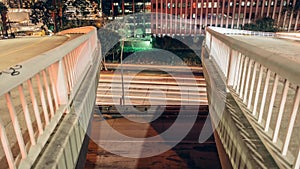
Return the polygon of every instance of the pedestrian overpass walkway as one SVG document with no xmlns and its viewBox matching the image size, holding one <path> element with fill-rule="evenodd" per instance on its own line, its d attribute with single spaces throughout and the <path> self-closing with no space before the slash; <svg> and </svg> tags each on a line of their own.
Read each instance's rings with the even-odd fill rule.
<svg viewBox="0 0 300 169">
<path fill-rule="evenodd" d="M 274 40 L 275 36 L 285 37 L 288 35 L 283 35 L 216 28 L 207 28 L 205 40 L 202 47 L 202 55 L 203 69 L 206 80 L 209 110 L 213 125 L 216 129 L 216 133 L 221 164 L 223 167 L 230 166 L 234 168 L 300 168 L 299 110 L 300 90 L 300 74 L 299 63 L 295 57 L 292 59 L 282 54 L 284 50 L 292 46 L 286 46 L 282 50 L 275 46 L 263 47 L 264 43 L 257 47 L 249 42 L 246 37 L 270 38 Z M 22 67 L 19 71 L 20 75 L 14 76 L 6 73 L 14 70 L 3 71 L 0 77 L 0 163 L 2 168 L 75 168 L 78 160 L 86 132 L 88 128 L 95 103 L 99 76 L 99 69 L 102 56 L 96 30 L 91 26 L 63 31 L 60 35 L 80 35 L 44 53 L 20 63 Z M 300 42 L 286 41 L 287 44 Z M 225 163 L 229 160 L 231 164 Z"/>
</svg>

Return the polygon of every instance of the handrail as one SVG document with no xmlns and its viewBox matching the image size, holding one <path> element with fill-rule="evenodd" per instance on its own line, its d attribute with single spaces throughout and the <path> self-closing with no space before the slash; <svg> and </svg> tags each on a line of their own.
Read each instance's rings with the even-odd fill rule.
<svg viewBox="0 0 300 169">
<path fill-rule="evenodd" d="M 3 73 L 0 77 L 0 103 L 7 103 L 0 105 L 0 139 L 1 143 L 0 151 L 1 156 L 4 154 L 7 159 L 8 168 L 31 168 L 31 167 L 62 117 L 63 114 L 69 112 L 72 101 L 84 79 L 96 59 L 94 58 L 99 56 L 99 50 L 97 32 L 94 27 L 83 27 L 64 31 L 57 34 L 63 36 L 68 36 L 71 34 L 83 34 L 72 39 L 53 49 L 21 63 L 22 67 L 21 72 L 18 76 L 10 76 Z M 18 144 L 19 151 L 17 152 L 11 148 Z M 16 140 L 6 133 L 14 133 L 16 136 Z M 28 133 L 29 138 L 24 138 L 24 133 Z"/>
<path fill-rule="evenodd" d="M 233 29 L 229 29 L 218 27 L 208 27 L 208 28 L 220 33 L 227 35 L 242 35 L 259 36 L 275 36 L 275 33 L 271 32 L 267 32 L 253 31 L 245 30 Z"/>
<path fill-rule="evenodd" d="M 300 73 L 299 64 L 288 59 L 282 59 L 286 57 L 279 54 L 274 52 L 267 51 L 261 48 L 257 48 L 256 46 L 240 41 L 231 37 L 215 31 L 209 27 L 208 26 L 207 31 L 207 32 L 211 34 L 216 38 L 220 40 L 232 49 L 240 52 L 252 59 L 260 63 L 263 63 L 265 67 L 267 67 L 273 71 L 290 80 L 290 82 L 300 85 L 300 78 L 298 78 Z"/>
<path fill-rule="evenodd" d="M 300 122 L 298 116 L 300 100 L 300 64 L 291 60 L 287 57 L 244 42 L 225 35 L 222 29 L 209 27 L 206 31 L 206 38 L 205 45 L 210 57 L 225 78 L 228 91 L 230 91 L 246 117 L 274 160 L 280 168 L 292 168 L 296 169 L 300 168 L 300 139 L 295 135 L 297 126 Z"/>
<path fill-rule="evenodd" d="M 31 59 L 18 64 L 22 65 L 22 73 L 21 73 L 16 77 L 11 76 L 7 77 L 6 78 L 4 73 L 0 78 L 0 96 L 16 87 L 22 83 L 26 80 L 32 77 L 41 70 L 46 67 L 47 67 L 60 60 L 66 55 L 76 48 L 85 41 L 89 39 L 90 37 L 95 35 L 95 33 L 96 32 L 90 31 L 94 29 L 89 29 L 91 30 L 85 33 L 88 33 L 81 36 L 71 40 L 65 43 L 64 44 L 44 53 L 37 56 Z M 65 35 L 69 33 L 73 33 L 76 32 L 72 29 L 73 30 L 66 30 L 62 32 L 59 33 L 59 35 Z M 84 33 L 84 31 L 82 31 L 78 33 Z M 36 65 L 33 68 L 32 65 Z M 35 63 L 39 63 L 38 65 Z M 9 78 L 9 80 L 6 79 Z"/>
</svg>

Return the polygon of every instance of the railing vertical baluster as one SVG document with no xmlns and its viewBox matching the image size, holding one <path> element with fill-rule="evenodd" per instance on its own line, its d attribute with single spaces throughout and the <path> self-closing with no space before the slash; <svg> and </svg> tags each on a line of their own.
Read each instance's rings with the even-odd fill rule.
<svg viewBox="0 0 300 169">
<path fill-rule="evenodd" d="M 246 79 L 246 84 L 244 93 L 243 102 L 246 103 L 247 102 L 248 90 L 250 78 L 251 69 L 253 62 L 253 61 L 251 58 L 248 66 L 248 67 Z"/>
<path fill-rule="evenodd" d="M 77 57 L 76 56 L 78 55 L 73 54 L 76 52 L 72 51 L 70 56 L 71 62 L 72 72 L 73 80 L 76 84 L 77 79 L 78 79 L 77 75 L 76 70 L 77 65 L 75 61 Z"/>
<path fill-rule="evenodd" d="M 257 87 L 255 98 L 253 109 L 252 115 L 255 116 L 256 114 L 257 107 L 258 101 L 260 90 L 262 79 L 263 70 L 263 66 L 261 65 L 260 64 L 260 69 L 258 82 Z"/>
<path fill-rule="evenodd" d="M 278 82 L 279 78 L 278 74 L 275 74 L 275 78 L 272 91 L 270 103 L 267 117 L 265 126 L 264 131 L 264 132 L 268 132 L 270 123 L 273 110 L 273 107 L 274 103 L 277 90 Z"/>
<path fill-rule="evenodd" d="M 76 65 L 80 65 L 79 61 L 79 57 L 76 57 L 79 55 L 74 55 L 74 74 L 77 80 L 79 77 L 78 66 Z M 78 53 L 82 52 L 82 47 L 81 47 L 77 50 L 79 50 Z"/>
<path fill-rule="evenodd" d="M 248 109 L 252 108 L 251 107 L 253 93 L 255 81 L 257 69 L 258 63 L 256 62 L 255 61 L 254 65 L 252 77 L 251 82 L 250 88 L 248 101 L 247 106 Z"/>
<path fill-rule="evenodd" d="M 228 60 L 227 67 L 227 71 L 226 75 L 227 79 L 226 77 L 227 82 L 226 80 L 227 85 L 231 85 L 232 84 L 232 80 L 231 80 L 232 78 L 231 71 L 232 73 L 231 69 L 233 65 L 232 64 L 233 60 L 232 56 L 233 58 L 232 53 L 233 55 L 233 51 L 230 47 L 229 49 Z"/>
<path fill-rule="evenodd" d="M 283 114 L 286 101 L 287 97 L 287 95 L 289 87 L 289 82 L 286 78 L 283 91 L 281 100 L 280 107 L 277 119 L 275 128 L 272 141 L 274 142 L 272 143 L 276 143 L 277 142 L 280 126 Z"/>
<path fill-rule="evenodd" d="M 56 89 L 57 91 L 56 86 L 54 83 L 53 77 L 52 66 L 50 66 L 49 68 L 48 66 L 48 71 L 51 87 L 51 88 L 54 99 L 55 107 L 57 111 L 58 108 L 58 99 L 56 93 Z"/>
<path fill-rule="evenodd" d="M 14 163 L 14 160 L 11 149 L 10 148 L 9 142 L 7 136 L 4 125 L 0 116 L 0 137 L 2 145 L 3 150 L 5 154 L 7 161 L 8 164 L 10 169 L 15 169 L 16 167 Z"/>
<path fill-rule="evenodd" d="M 72 58 L 73 58 L 72 52 L 70 53 L 66 56 L 65 62 L 67 67 L 67 70 L 69 70 L 68 73 L 68 75 L 70 79 L 71 84 L 70 89 L 71 91 L 75 83 L 74 70 L 74 66 L 72 62 Z"/>
<path fill-rule="evenodd" d="M 209 58 L 211 58 L 212 45 L 212 41 L 213 37 L 211 33 L 210 36 L 210 41 L 209 54 Z"/>
<path fill-rule="evenodd" d="M 30 78 L 28 81 L 27 81 L 30 94 L 32 105 L 33 103 L 33 108 L 35 116 L 36 119 L 39 132 L 40 136 L 43 132 L 43 126 L 42 124 L 40 115 L 37 102 L 36 98 L 34 93 L 32 83 Z"/>
<path fill-rule="evenodd" d="M 75 71 L 75 66 L 73 61 L 74 57 L 73 53 L 71 52 L 66 58 L 68 62 L 68 66 L 70 70 L 69 75 L 71 79 L 71 84 L 72 84 L 71 89 L 71 91 L 74 86 L 76 82 L 76 79 L 74 71 Z"/>
<path fill-rule="evenodd" d="M 55 86 L 56 92 L 56 94 L 58 98 L 58 103 L 59 105 L 63 104 L 67 104 L 68 100 L 68 88 L 66 73 L 62 62 L 64 62 L 61 60 L 57 62 L 57 63 L 52 65 L 52 70 L 53 80 L 56 87 Z"/>
<path fill-rule="evenodd" d="M 74 73 L 75 65 L 73 63 L 73 56 L 71 52 L 66 58 L 68 65 L 70 71 L 68 72 L 71 79 L 71 85 L 72 83 L 71 89 L 71 91 L 74 86 L 76 82 L 76 76 L 75 78 Z"/>
<path fill-rule="evenodd" d="M 42 73 L 44 84 L 46 91 L 47 98 L 50 111 L 51 119 L 54 115 L 54 111 L 52 99 L 50 90 L 49 85 L 46 74 L 45 70 L 43 70 Z"/>
<path fill-rule="evenodd" d="M 71 72 L 70 68 L 68 64 L 68 59 L 67 57 L 69 54 L 63 58 L 63 62 L 65 69 L 65 73 L 66 71 L 65 75 L 67 79 L 67 82 L 68 92 L 70 92 L 72 87 L 72 80 L 71 75 L 70 71 Z"/>
<path fill-rule="evenodd" d="M 36 76 L 38 88 L 39 92 L 42 105 L 43 112 L 45 120 L 46 125 L 50 124 L 49 123 L 49 116 L 47 108 L 47 103 L 46 105 L 45 97 L 42 85 L 40 79 L 40 77 L 39 72 Z"/>
<path fill-rule="evenodd" d="M 241 82 L 241 86 L 239 94 L 240 98 L 244 97 L 243 96 L 244 87 L 246 75 L 247 67 L 249 60 L 249 58 L 245 56 L 245 59 L 243 68 L 243 72 Z"/>
<path fill-rule="evenodd" d="M 240 89 L 240 87 L 242 79 L 242 73 L 245 57 L 245 56 L 241 54 L 241 58 L 240 65 L 238 71 L 238 75 L 237 79 L 238 77 L 237 86 L 236 93 L 239 93 Z"/>
<path fill-rule="evenodd" d="M 242 58 L 241 53 L 238 53 L 238 57 L 237 55 L 238 58 L 236 63 L 236 67 L 234 79 L 234 84 L 233 88 L 236 90 L 237 90 L 237 86 L 239 78 L 238 80 L 238 77 L 240 75 L 238 75 L 241 64 L 240 66 L 241 62 L 242 59 L 240 58 Z"/>
<path fill-rule="evenodd" d="M 32 145 L 35 145 L 36 143 L 34 135 L 34 132 L 31 119 L 30 116 L 28 107 L 25 96 L 24 97 L 23 87 L 22 83 L 20 86 L 19 84 L 18 90 L 19 88 L 19 93 L 22 106 L 23 110 L 26 123 L 30 139 Z"/>
<path fill-rule="evenodd" d="M 11 119 L 14 129 L 18 143 L 22 157 L 22 159 L 25 159 L 27 156 L 27 154 L 24 141 L 21 130 L 19 123 L 14 106 L 11 99 L 11 95 L 9 91 L 8 93 L 5 94 L 5 96 L 6 100 L 8 109 L 10 114 Z"/>
<path fill-rule="evenodd" d="M 270 71 L 271 70 L 267 69 L 267 73 L 266 77 L 265 84 L 262 97 L 261 105 L 258 119 L 258 123 L 261 123 L 262 121 L 263 114 L 265 105 L 267 92 L 268 90 L 270 75 Z"/>
<path fill-rule="evenodd" d="M 294 163 L 294 167 L 292 168 L 296 169 L 299 169 L 300 167 L 300 146 L 298 152 L 298 153 Z"/>
<path fill-rule="evenodd" d="M 295 122 L 296 118 L 299 105 L 300 97 L 300 90 L 298 85 L 297 87 L 294 100 L 293 107 L 290 119 L 288 125 L 289 123 L 287 133 L 283 146 L 282 155 L 285 156 L 287 155 L 288 148 L 292 134 L 293 129 Z"/>
</svg>

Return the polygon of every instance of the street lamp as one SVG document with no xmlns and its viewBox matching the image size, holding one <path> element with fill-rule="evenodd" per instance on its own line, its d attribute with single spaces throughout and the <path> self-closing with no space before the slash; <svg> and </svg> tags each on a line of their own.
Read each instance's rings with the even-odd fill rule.
<svg viewBox="0 0 300 169">
<path fill-rule="evenodd" d="M 122 62 L 123 58 L 124 43 L 124 39 L 121 39 L 121 51 L 120 60 L 121 74 L 121 79 L 122 91 L 121 106 L 125 105 L 125 101 L 124 90 L 124 85 L 123 70 L 123 60 Z"/>
</svg>

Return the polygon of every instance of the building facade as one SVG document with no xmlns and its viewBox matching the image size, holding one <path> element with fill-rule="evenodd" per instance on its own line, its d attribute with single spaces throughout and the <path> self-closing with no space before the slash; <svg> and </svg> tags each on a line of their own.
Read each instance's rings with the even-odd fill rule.
<svg viewBox="0 0 300 169">
<path fill-rule="evenodd" d="M 299 19 L 300 11 L 300 0 L 151 0 L 152 22 L 152 31 L 157 34 L 196 34 L 203 33 L 204 28 L 207 26 L 215 26 L 227 28 L 234 28 L 238 29 L 242 28 L 245 24 L 254 22 L 257 19 L 266 17 L 273 18 L 279 30 L 288 31 L 295 31 L 300 29 L 300 23 Z"/>
<path fill-rule="evenodd" d="M 138 13 L 142 13 L 140 12 L 146 13 L 150 13 L 151 11 L 151 4 L 150 0 L 102 0 L 102 10 L 105 15 L 108 16 L 114 17 L 120 15 L 124 15 Z"/>
</svg>

